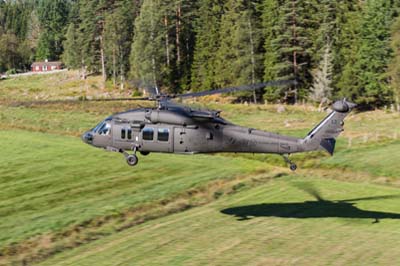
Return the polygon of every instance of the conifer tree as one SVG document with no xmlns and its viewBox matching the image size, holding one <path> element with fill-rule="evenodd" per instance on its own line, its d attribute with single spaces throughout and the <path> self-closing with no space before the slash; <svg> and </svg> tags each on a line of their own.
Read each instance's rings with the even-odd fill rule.
<svg viewBox="0 0 400 266">
<path fill-rule="evenodd" d="M 391 52 L 389 44 L 390 36 L 390 26 L 392 18 L 391 4 L 391 0 L 368 0 L 365 4 L 360 27 L 360 36 L 357 54 L 356 52 L 354 65 L 345 69 L 344 74 L 350 75 L 346 70 L 352 74 L 351 76 L 346 76 L 341 85 L 341 95 L 346 97 L 366 108 L 381 106 L 390 102 L 391 96 L 391 91 L 388 85 L 388 81 L 385 74 L 391 56 Z M 346 81 L 352 79 L 351 86 L 346 86 Z M 352 73 L 348 69 L 351 67 Z"/>
<path fill-rule="evenodd" d="M 264 25 L 269 24 L 271 28 L 267 29 L 265 49 L 266 49 L 265 68 L 265 77 L 268 78 L 272 77 L 278 79 L 295 79 L 300 82 L 300 86 L 294 86 L 284 92 L 286 101 L 296 102 L 299 96 L 304 97 L 312 79 L 309 71 L 313 63 L 312 59 L 313 49 L 313 42 L 315 31 L 318 27 L 317 19 L 314 17 L 317 12 L 317 5 L 315 1 L 287 0 L 265 0 L 264 7 L 272 7 L 272 11 L 264 9 Z M 273 63 L 266 60 L 271 60 Z"/>
<path fill-rule="evenodd" d="M 216 71 L 216 61 L 215 54 L 217 53 L 219 45 L 219 33 L 221 16 L 223 11 L 223 0 L 200 0 L 199 6 L 198 18 L 195 23 L 196 41 L 194 51 L 194 59 L 192 67 L 192 74 L 191 78 L 192 82 L 191 86 L 193 90 L 199 91 L 209 89 L 217 86 Z"/>
<path fill-rule="evenodd" d="M 68 1 L 60 0 L 40 0 L 38 3 L 38 17 L 41 25 L 42 31 L 39 41 L 37 55 L 37 59 L 49 59 L 58 60 L 63 51 L 62 41 L 64 41 L 66 30 L 66 25 L 68 25 L 68 21 L 69 5 Z"/>
<path fill-rule="evenodd" d="M 104 36 L 105 32 L 105 19 L 109 6 L 113 6 L 114 2 L 113 0 L 105 1 L 107 0 L 81 0 L 80 3 L 79 15 L 80 19 L 79 30 L 80 32 L 78 41 L 81 46 L 82 60 L 82 66 L 90 72 L 98 72 L 102 74 L 103 82 L 103 86 L 104 88 L 107 77 L 105 66 L 105 40 Z"/>
<path fill-rule="evenodd" d="M 171 17 L 171 36 L 174 43 L 173 49 L 174 57 L 172 77 L 175 81 L 176 90 L 187 89 L 190 87 L 191 77 L 191 69 L 193 61 L 194 49 L 195 42 L 194 25 L 198 7 L 198 1 L 188 0 L 175 0 L 171 6 L 169 7 L 174 11 Z"/>
<path fill-rule="evenodd" d="M 261 43 L 260 28 L 256 14 L 256 10 L 257 1 L 244 1 L 228 0 L 225 6 L 225 11 L 222 17 L 219 38 L 219 47 L 216 56 L 216 74 L 217 86 L 222 87 L 243 84 L 249 84 L 259 82 L 261 78 L 262 56 L 260 52 Z M 255 95 L 253 100 L 257 101 Z"/>
<path fill-rule="evenodd" d="M 165 16 L 161 0 L 144 0 L 140 14 L 135 22 L 135 30 L 130 58 L 131 68 L 131 76 L 139 85 L 157 87 L 168 86 L 169 69 L 168 66 L 168 52 L 165 44 L 166 39 L 165 38 L 166 34 L 164 22 Z"/>
<path fill-rule="evenodd" d="M 129 58 L 133 33 L 133 26 L 134 20 L 140 6 L 136 6 L 131 0 L 121 0 L 120 1 L 116 1 L 114 7 L 107 13 L 105 21 L 105 52 L 107 73 L 112 77 L 114 85 L 115 86 L 117 82 L 117 78 L 119 77 L 121 88 L 122 89 L 124 85 L 125 79 L 129 69 Z"/>
<path fill-rule="evenodd" d="M 310 97 L 312 101 L 320 103 L 320 110 L 322 105 L 330 100 L 332 96 L 332 90 L 333 90 L 331 86 L 332 82 L 332 77 L 333 69 L 331 43 L 329 40 L 325 46 L 325 50 L 320 63 L 319 62 L 318 68 L 314 70 L 313 75 L 313 84 L 311 88 L 311 92 Z"/>
<path fill-rule="evenodd" d="M 77 69 L 81 67 L 81 58 L 80 45 L 78 41 L 78 35 L 77 26 L 73 23 L 71 23 L 68 28 L 67 30 L 66 39 L 63 44 L 64 48 L 64 52 L 62 56 L 63 63 L 69 68 L 73 69 Z"/>
<path fill-rule="evenodd" d="M 394 55 L 392 60 L 389 66 L 388 72 L 390 77 L 390 85 L 394 92 L 394 99 L 396 103 L 397 107 L 397 110 L 400 111 L 400 17 L 397 17 L 394 23 L 393 24 L 391 32 L 392 34 L 391 47 L 394 52 Z"/>
</svg>

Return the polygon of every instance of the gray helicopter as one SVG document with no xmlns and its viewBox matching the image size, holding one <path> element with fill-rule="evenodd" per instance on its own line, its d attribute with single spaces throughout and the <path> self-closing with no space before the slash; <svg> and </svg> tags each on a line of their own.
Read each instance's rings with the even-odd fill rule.
<svg viewBox="0 0 400 266">
<path fill-rule="evenodd" d="M 176 95 L 157 94 L 140 100 L 154 100 L 158 105 L 153 108 L 139 108 L 115 114 L 107 118 L 92 129 L 82 134 L 82 140 L 87 144 L 110 151 L 122 153 L 130 166 L 135 166 L 138 162 L 137 151 L 145 156 L 152 152 L 184 154 L 213 153 L 266 153 L 282 155 L 292 171 L 296 171 L 297 167 L 289 158 L 289 154 L 319 150 L 325 150 L 332 155 L 335 149 L 336 137 L 343 131 L 344 119 L 356 105 L 343 99 L 334 103 L 332 107 L 332 112 L 315 127 L 303 138 L 297 138 L 240 126 L 231 123 L 220 116 L 220 111 L 195 110 L 187 106 L 179 105 L 170 100 L 198 97 L 208 95 L 242 91 L 252 91 L 267 87 L 274 87 L 292 85 L 296 81 L 273 81 L 251 85 Z M 109 99 L 112 100 L 134 100 L 131 98 L 125 99 Z"/>
</svg>

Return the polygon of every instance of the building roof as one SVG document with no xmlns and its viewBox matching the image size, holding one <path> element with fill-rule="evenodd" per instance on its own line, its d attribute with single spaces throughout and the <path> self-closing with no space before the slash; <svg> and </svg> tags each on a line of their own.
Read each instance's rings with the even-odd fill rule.
<svg viewBox="0 0 400 266">
<path fill-rule="evenodd" d="M 61 66 L 62 64 L 62 62 L 58 61 L 54 61 L 48 62 L 42 61 L 44 62 L 34 62 L 31 66 L 31 67 L 40 66 Z"/>
</svg>

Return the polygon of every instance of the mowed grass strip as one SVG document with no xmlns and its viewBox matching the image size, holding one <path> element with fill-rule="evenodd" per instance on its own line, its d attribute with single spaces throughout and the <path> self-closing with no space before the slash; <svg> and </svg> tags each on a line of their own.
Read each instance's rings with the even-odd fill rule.
<svg viewBox="0 0 400 266">
<path fill-rule="evenodd" d="M 238 158 L 229 158 L 217 156 L 185 156 L 162 154 L 151 154 L 146 157 L 140 157 L 140 164 L 134 168 L 129 167 L 120 154 L 106 152 L 83 143 L 77 138 L 22 131 L 0 131 L 2 147 L 0 154 L 0 247 L 19 242 L 32 236 L 59 231 L 70 225 L 78 224 L 96 217 L 122 212 L 126 209 L 135 207 L 141 204 L 164 199 L 216 179 L 233 178 L 238 175 L 247 174 L 264 167 L 262 163 Z"/>
<path fill-rule="evenodd" d="M 323 159 L 321 164 L 322 166 L 332 168 L 346 168 L 355 171 L 366 172 L 378 176 L 383 176 L 392 178 L 394 180 L 399 180 L 400 176 L 400 167 L 398 162 L 400 161 L 400 144 L 399 140 L 394 142 L 391 142 L 380 145 L 376 144 L 372 145 L 366 145 L 352 149 L 351 148 L 343 149 L 338 152 L 332 157 Z"/>
<path fill-rule="evenodd" d="M 263 185 L 226 196 L 211 204 L 155 220 L 113 235 L 87 245 L 59 254 L 39 265 L 115 265 L 342 265 L 398 265 L 400 261 L 400 251 L 397 247 L 400 243 L 400 206 L 399 189 L 383 186 L 342 182 L 320 179 L 309 176 L 291 176 L 275 180 Z M 390 195 L 394 197 L 365 200 L 344 201 L 350 199 Z M 317 200 L 314 196 L 310 195 L 311 191 L 316 191 L 323 199 Z"/>
</svg>

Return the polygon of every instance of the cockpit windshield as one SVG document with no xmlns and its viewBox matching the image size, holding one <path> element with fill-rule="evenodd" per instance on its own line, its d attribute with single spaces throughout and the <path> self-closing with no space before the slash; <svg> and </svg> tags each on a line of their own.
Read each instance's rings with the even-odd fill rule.
<svg viewBox="0 0 400 266">
<path fill-rule="evenodd" d="M 100 123 L 92 130 L 94 133 L 98 133 L 100 135 L 109 135 L 110 133 L 111 127 L 110 120 L 108 120 L 106 119 Z"/>
</svg>

